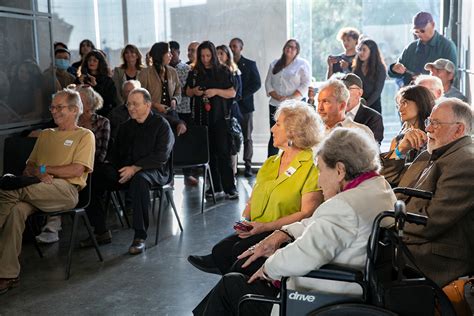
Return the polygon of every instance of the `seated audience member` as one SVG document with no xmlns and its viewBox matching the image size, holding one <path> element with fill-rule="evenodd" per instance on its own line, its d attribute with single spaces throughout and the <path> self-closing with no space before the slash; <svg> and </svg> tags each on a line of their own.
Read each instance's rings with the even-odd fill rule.
<svg viewBox="0 0 474 316">
<path fill-rule="evenodd" d="M 317 114 L 303 102 L 293 101 L 286 101 L 277 111 L 275 115 L 276 123 L 272 128 L 274 146 L 282 150 L 279 155 L 272 156 L 267 159 L 257 174 L 256 181 L 252 194 L 242 214 L 242 224 L 251 230 L 248 231 L 237 229 L 235 233 L 223 239 L 213 247 L 212 254 L 204 256 L 189 256 L 188 261 L 197 268 L 205 272 L 224 274 L 231 271 L 232 266 L 239 255 L 249 247 L 260 241 L 282 226 L 310 217 L 323 199 L 318 187 L 318 170 L 314 164 L 312 148 L 317 145 L 323 136 L 324 128 Z M 247 269 L 250 275 L 257 270 Z M 300 126 L 305 126 L 304 130 Z"/>
<path fill-rule="evenodd" d="M 129 250 L 129 254 L 138 254 L 144 251 L 149 223 L 148 212 L 151 205 L 149 191 L 152 185 L 163 185 L 169 182 L 170 175 L 168 162 L 174 142 L 174 136 L 168 123 L 162 116 L 155 114 L 151 111 L 152 104 L 151 97 L 147 90 L 142 88 L 138 88 L 131 91 L 128 97 L 127 105 L 131 119 L 120 125 L 113 147 L 109 156 L 110 163 L 104 165 L 93 174 L 96 179 L 90 205 L 86 210 L 93 226 L 99 243 L 110 242 L 111 234 L 106 228 L 106 211 L 101 203 L 101 199 L 104 194 L 105 190 L 114 190 L 128 188 L 128 193 L 132 202 L 134 238 Z M 82 241 L 83 246 L 91 246 L 90 239 Z"/>
<path fill-rule="evenodd" d="M 442 82 L 444 90 L 444 97 L 455 97 L 467 103 L 467 99 L 453 84 L 456 72 L 454 63 L 447 59 L 441 58 L 432 63 L 427 63 L 424 68 L 429 71 L 431 75 L 439 78 Z"/>
<path fill-rule="evenodd" d="M 55 57 L 54 61 L 55 63 L 53 69 L 55 69 L 57 83 L 56 81 L 56 87 L 57 91 L 61 90 L 65 88 L 70 84 L 74 83 L 76 79 L 73 75 L 68 72 L 68 70 L 70 67 L 70 53 L 67 49 L 61 48 L 55 49 Z"/>
<path fill-rule="evenodd" d="M 458 277 L 470 274 L 474 271 L 474 245 L 473 241 L 474 231 L 474 167 L 474 145 L 470 135 L 472 127 L 472 120 L 473 112 L 469 105 L 455 98 L 447 98 L 434 107 L 429 118 L 425 121 L 428 138 L 427 150 L 421 153 L 407 169 L 398 185 L 430 191 L 434 194 L 431 200 L 424 200 L 400 195 L 399 198 L 404 199 L 408 211 L 428 216 L 428 223 L 425 227 L 407 223 L 405 227 L 406 244 L 412 253 L 419 268 L 440 286 L 444 286 Z"/>
<path fill-rule="evenodd" d="M 346 86 L 349 91 L 350 95 L 346 110 L 346 116 L 354 120 L 354 122 L 365 125 L 370 128 L 374 135 L 375 139 L 380 145 L 383 139 L 384 128 L 383 121 L 381 114 L 362 103 L 366 101 L 362 99 L 363 91 L 363 84 L 361 79 L 355 74 L 350 73 L 345 75 L 340 79 Z"/>
<path fill-rule="evenodd" d="M 83 106 L 83 112 L 80 116 L 78 122 L 78 126 L 89 129 L 94 133 L 95 139 L 95 147 L 94 170 L 98 170 L 104 162 L 107 154 L 107 150 L 110 136 L 110 124 L 108 119 L 95 113 L 99 109 L 102 107 L 103 103 L 102 97 L 89 86 L 78 86 L 75 90 L 79 92 Z M 42 228 L 42 233 L 36 236 L 37 241 L 44 243 L 53 243 L 59 241 L 58 233 L 61 228 L 61 216 L 55 216 L 53 217 L 48 217 L 47 224 Z M 95 176 L 92 176 L 92 187 L 94 187 Z"/>
<path fill-rule="evenodd" d="M 365 131 L 370 136 L 374 137 L 374 135 L 370 129 L 366 126 L 355 122 L 350 118 L 345 116 L 347 104 L 350 98 L 350 93 L 343 82 L 337 79 L 329 79 L 319 88 L 318 101 L 318 106 L 317 108 L 318 112 L 326 126 L 326 130 L 330 130 L 336 127 L 359 128 Z"/>
<path fill-rule="evenodd" d="M 72 64 L 72 68 L 73 67 L 77 70 L 75 71 L 79 71 L 84 59 L 87 55 L 91 51 L 96 49 L 95 46 L 91 40 L 85 39 L 81 41 L 79 47 L 79 54 L 81 58 L 80 60 Z"/>
<path fill-rule="evenodd" d="M 98 112 L 98 114 L 105 116 L 117 105 L 116 94 L 116 88 L 113 80 L 109 76 L 109 70 L 107 62 L 102 52 L 95 50 L 93 50 L 86 55 L 82 64 L 78 80 L 81 84 L 85 84 L 89 85 L 103 97 L 103 107 Z"/>
<path fill-rule="evenodd" d="M 117 104 L 123 104 L 128 99 L 123 99 L 120 89 L 125 81 L 132 80 L 136 80 L 139 73 L 145 66 L 143 63 L 142 56 L 138 48 L 135 45 L 129 44 L 124 47 L 121 53 L 121 57 L 122 63 L 119 67 L 115 67 L 113 73 L 112 79 L 113 79 L 117 92 Z"/>
<path fill-rule="evenodd" d="M 426 146 L 428 137 L 425 130 L 425 121 L 429 116 L 435 104 L 435 100 L 433 95 L 426 87 L 413 85 L 401 88 L 396 95 L 397 107 L 402 123 L 402 127 L 398 135 L 392 139 L 389 152 L 381 154 L 383 168 L 382 173 L 389 182 L 393 184 L 400 180 L 405 164 L 410 163 L 417 157 L 419 153 L 426 149 Z"/>
<path fill-rule="evenodd" d="M 53 46 L 55 53 L 57 49 L 64 49 L 68 51 L 70 53 L 69 49 L 67 45 L 65 43 L 61 42 L 54 42 Z M 67 68 L 67 72 L 71 74 L 75 79 L 77 74 L 77 69 L 71 65 Z M 69 53 L 69 57 L 68 60 L 70 60 L 70 55 Z"/>
<path fill-rule="evenodd" d="M 28 159 L 24 172 L 26 176 L 38 177 L 41 182 L 15 190 L 0 190 L 0 294 L 7 291 L 19 282 L 20 264 L 18 258 L 21 252 L 22 242 L 22 235 L 27 217 L 38 209 L 47 212 L 52 212 L 72 208 L 78 203 L 78 192 L 86 186 L 86 180 L 89 172 L 93 171 L 94 155 L 94 136 L 90 130 L 77 126 L 77 119 L 84 109 L 79 95 L 76 91 L 65 89 L 54 95 L 50 109 L 55 122 L 59 127 L 52 129 L 46 129 L 41 132 L 33 150 Z"/>
<path fill-rule="evenodd" d="M 356 295 L 361 294 L 360 287 L 356 284 L 300 278 L 312 270 L 317 269 L 326 264 L 333 263 L 358 269 L 362 269 L 366 260 L 367 244 L 373 221 L 381 211 L 392 209 L 396 199 L 389 185 L 383 177 L 378 174 L 380 167 L 378 156 L 378 147 L 371 137 L 358 129 L 336 128 L 322 143 L 317 152 L 317 165 L 320 171 L 319 184 L 323 191 L 325 202 L 320 205 L 311 217 L 283 227 L 240 255 L 239 258 L 248 258 L 243 267 L 261 257 L 269 257 L 258 271 L 250 277 L 237 273 L 226 274 L 200 304 L 193 311 L 194 315 L 235 315 L 239 300 L 243 294 L 261 294 L 276 297 L 279 290 L 270 283 L 284 276 L 289 276 L 288 289 L 308 291 L 308 290 Z M 243 306 L 242 315 L 270 315 L 272 305 L 268 304 L 248 303 Z M 287 246 L 279 249 L 285 242 L 290 242 Z"/>
<path fill-rule="evenodd" d="M 443 95 L 444 94 L 444 90 L 442 82 L 438 77 L 429 75 L 419 75 L 415 80 L 414 84 L 418 86 L 422 86 L 428 89 L 433 95 L 435 99 L 436 100 L 440 99 Z"/>
<path fill-rule="evenodd" d="M 328 56 L 327 63 L 328 63 L 327 78 L 328 80 L 334 73 L 347 73 L 352 71 L 352 66 L 353 60 L 356 55 L 356 48 L 359 39 L 360 33 L 356 28 L 346 27 L 338 31 L 337 38 L 340 41 L 344 48 L 344 53 L 337 55 L 332 55 Z"/>
</svg>

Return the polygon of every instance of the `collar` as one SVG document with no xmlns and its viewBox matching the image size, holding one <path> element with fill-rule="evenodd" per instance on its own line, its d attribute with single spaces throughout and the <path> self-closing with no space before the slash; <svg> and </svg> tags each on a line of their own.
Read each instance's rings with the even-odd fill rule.
<svg viewBox="0 0 474 316">
<path fill-rule="evenodd" d="M 295 157 L 292 161 L 296 161 L 297 160 L 300 162 L 307 161 L 311 159 L 313 159 L 313 153 L 312 149 L 302 149 Z M 283 151 L 280 151 L 278 155 L 276 155 L 274 159 L 272 161 L 273 163 L 278 162 L 279 162 L 283 153 Z"/>
<path fill-rule="evenodd" d="M 471 143 L 472 141 L 470 136 L 466 135 L 448 144 L 432 151 L 434 152 L 431 154 L 430 161 L 434 161 L 436 160 L 457 144 L 466 142 L 467 145 L 468 141 Z M 461 146 L 465 144 L 460 144 Z"/>
<path fill-rule="evenodd" d="M 435 30 L 435 32 L 432 38 L 425 44 L 423 44 L 419 38 L 417 41 L 417 47 L 419 47 L 421 45 L 425 45 L 429 46 L 434 47 L 439 43 L 441 35 Z"/>
<path fill-rule="evenodd" d="M 155 115 L 151 109 L 149 114 L 143 123 L 139 123 L 137 120 L 133 119 L 132 120 L 134 123 L 140 126 L 143 126 L 147 124 L 151 121 L 153 116 Z"/>
<path fill-rule="evenodd" d="M 354 119 L 358 111 L 361 106 L 360 101 L 358 105 L 356 105 L 352 110 L 348 111 L 353 114 L 354 117 Z"/>
</svg>

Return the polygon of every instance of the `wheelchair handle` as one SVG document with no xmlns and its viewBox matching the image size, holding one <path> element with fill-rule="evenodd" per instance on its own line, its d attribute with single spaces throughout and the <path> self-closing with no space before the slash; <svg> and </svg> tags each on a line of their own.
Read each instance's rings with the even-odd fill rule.
<svg viewBox="0 0 474 316">
<path fill-rule="evenodd" d="M 407 214 L 406 212 L 406 222 L 415 224 L 420 225 L 426 226 L 427 225 L 428 217 L 423 215 L 416 214 L 408 212 Z"/>
<path fill-rule="evenodd" d="M 410 188 L 406 187 L 398 187 L 393 189 L 394 194 L 395 193 L 400 193 L 409 196 L 424 199 L 431 200 L 433 195 L 433 193 L 432 192 L 423 190 Z"/>
</svg>

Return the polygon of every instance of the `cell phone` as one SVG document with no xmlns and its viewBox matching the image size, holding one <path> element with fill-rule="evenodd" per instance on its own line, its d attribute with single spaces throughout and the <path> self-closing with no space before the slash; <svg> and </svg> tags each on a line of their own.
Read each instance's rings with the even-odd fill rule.
<svg viewBox="0 0 474 316">
<path fill-rule="evenodd" d="M 243 222 L 236 222 L 234 226 L 233 225 L 234 230 L 237 230 L 246 232 L 250 231 L 253 227 L 252 226 L 248 224 L 244 224 Z"/>
<path fill-rule="evenodd" d="M 342 58 L 341 56 L 330 55 L 329 57 L 332 59 L 336 59 L 337 62 L 339 62 L 343 59 Z"/>
</svg>

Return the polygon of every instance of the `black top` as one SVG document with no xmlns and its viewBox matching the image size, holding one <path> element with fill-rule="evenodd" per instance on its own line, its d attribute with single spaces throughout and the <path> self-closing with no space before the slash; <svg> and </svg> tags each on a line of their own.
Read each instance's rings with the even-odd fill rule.
<svg viewBox="0 0 474 316">
<path fill-rule="evenodd" d="M 362 70 L 353 71 L 355 72 L 353 73 L 359 76 L 363 83 L 363 97 L 366 101 L 368 107 L 372 107 L 373 104 L 380 99 L 381 95 L 385 83 L 386 75 L 387 77 L 386 70 L 383 64 L 378 65 L 378 70 L 374 77 L 370 77 L 363 74 Z"/>
<path fill-rule="evenodd" d="M 382 141 L 384 136 L 384 129 L 383 120 L 381 114 L 371 108 L 361 104 L 354 118 L 354 122 L 366 125 L 371 129 L 374 135 L 375 139 L 380 145 Z"/>
<path fill-rule="evenodd" d="M 97 111 L 97 114 L 104 116 L 106 116 L 111 110 L 113 108 L 118 104 L 116 98 L 117 94 L 115 85 L 113 81 L 109 76 L 102 75 L 95 76 L 97 84 L 92 88 L 102 96 L 104 103 L 101 109 Z"/>
<path fill-rule="evenodd" d="M 261 82 L 260 75 L 255 62 L 242 56 L 241 57 L 237 64 L 240 71 L 241 71 L 242 91 L 241 97 L 238 101 L 241 113 L 249 113 L 255 111 L 253 95 L 259 90 L 261 86 Z"/>
<path fill-rule="evenodd" d="M 185 85 L 191 88 L 200 87 L 204 90 L 213 88 L 218 89 L 228 89 L 233 87 L 233 81 L 231 72 L 226 66 L 220 65 L 215 69 L 205 69 L 205 73 L 198 73 L 196 69 L 190 72 Z M 228 113 L 228 102 L 226 99 L 219 96 L 215 96 L 209 99 L 211 107 L 208 113 L 204 107 L 203 97 L 198 96 L 194 96 L 194 108 L 195 122 L 200 125 L 205 125 L 212 126 L 216 122 L 225 118 L 226 113 Z"/>
</svg>

